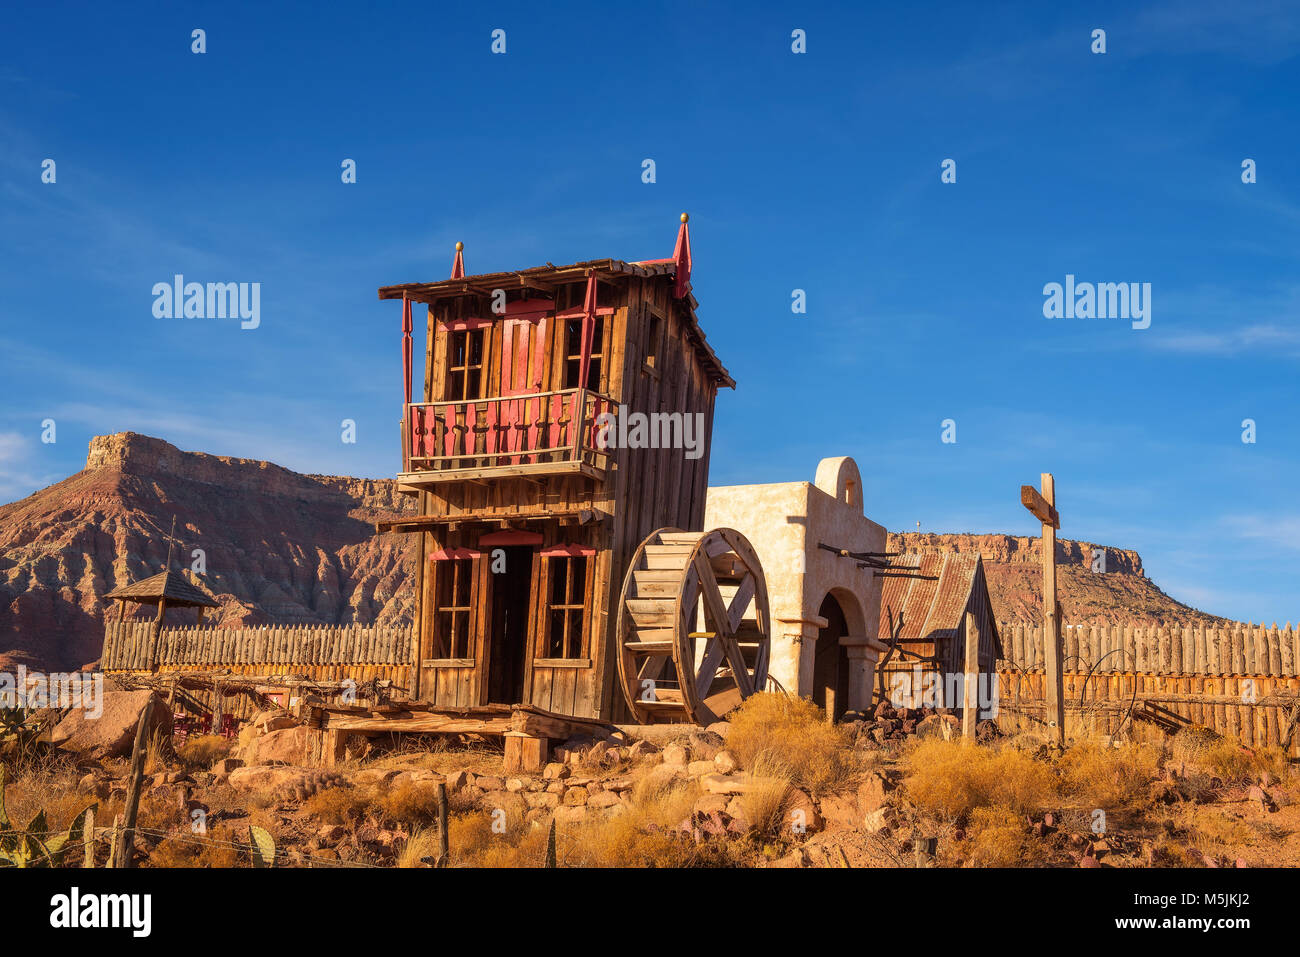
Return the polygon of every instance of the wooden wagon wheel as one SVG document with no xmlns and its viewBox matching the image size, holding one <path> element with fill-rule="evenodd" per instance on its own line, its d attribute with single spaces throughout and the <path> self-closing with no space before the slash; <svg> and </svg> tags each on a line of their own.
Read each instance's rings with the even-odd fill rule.
<svg viewBox="0 0 1300 957">
<path fill-rule="evenodd" d="M 651 534 L 638 547 L 625 578 L 618 614 L 619 676 L 626 701 L 639 723 L 666 721 L 712 723 L 766 684 L 770 652 L 770 621 L 765 579 L 755 550 L 740 532 L 727 528 L 692 533 L 666 527 Z"/>
</svg>

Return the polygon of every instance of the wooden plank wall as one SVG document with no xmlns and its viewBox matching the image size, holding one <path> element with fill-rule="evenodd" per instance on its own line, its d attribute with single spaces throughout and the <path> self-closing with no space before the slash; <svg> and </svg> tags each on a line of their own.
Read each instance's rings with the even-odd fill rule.
<svg viewBox="0 0 1300 957">
<path fill-rule="evenodd" d="M 1252 747 L 1279 747 L 1285 738 L 1292 703 L 1300 692 L 1300 629 L 1233 623 L 1223 627 L 1127 625 L 1064 627 L 1067 733 L 1093 732 L 1103 734 L 1119 731 L 1131 703 L 1148 701 Z M 1043 629 L 1039 624 L 1001 623 L 1004 657 L 999 663 L 999 724 L 1006 730 L 1030 729 L 1040 724 L 1045 688 Z M 1299 732 L 1292 739 L 1291 754 L 1300 756 Z"/>
</svg>

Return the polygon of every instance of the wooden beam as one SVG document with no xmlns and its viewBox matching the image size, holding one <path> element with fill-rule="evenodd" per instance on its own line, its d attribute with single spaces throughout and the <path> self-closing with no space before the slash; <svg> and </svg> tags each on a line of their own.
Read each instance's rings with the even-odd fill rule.
<svg viewBox="0 0 1300 957">
<path fill-rule="evenodd" d="M 1059 516 L 1053 504 L 1030 485 L 1021 485 L 1021 503 L 1042 523 L 1056 529 L 1060 528 Z"/>
<path fill-rule="evenodd" d="M 560 508 L 531 513 L 460 513 L 456 515 L 422 515 L 410 518 L 382 520 L 374 523 L 377 534 L 392 533 L 404 534 L 436 530 L 443 527 L 450 531 L 462 524 L 472 524 L 515 523 L 523 525 L 532 522 L 549 522 L 559 518 L 571 518 L 583 525 L 592 525 L 603 521 L 608 516 L 603 512 L 586 508 L 564 509 Z"/>
</svg>

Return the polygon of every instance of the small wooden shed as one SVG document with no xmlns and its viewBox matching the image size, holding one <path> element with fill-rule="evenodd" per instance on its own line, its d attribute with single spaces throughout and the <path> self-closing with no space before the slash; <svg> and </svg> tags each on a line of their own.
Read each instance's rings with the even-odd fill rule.
<svg viewBox="0 0 1300 957">
<path fill-rule="evenodd" d="M 919 674 L 922 680 L 936 673 L 945 692 L 943 706 L 960 708 L 961 700 L 951 700 L 952 676 L 963 674 L 967 612 L 973 614 L 980 633 L 979 664 L 981 674 L 995 675 L 997 660 L 1002 657 L 1002 648 L 980 554 L 950 552 L 900 555 L 893 560 L 892 569 L 909 574 L 886 577 L 881 595 L 878 638 L 887 644 L 896 646 L 879 668 L 878 693 L 885 693 L 905 678 L 911 687 Z"/>
</svg>

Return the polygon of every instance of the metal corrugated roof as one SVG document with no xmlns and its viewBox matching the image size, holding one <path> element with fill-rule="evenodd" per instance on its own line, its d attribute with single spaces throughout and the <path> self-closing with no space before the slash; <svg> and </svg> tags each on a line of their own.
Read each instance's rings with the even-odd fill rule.
<svg viewBox="0 0 1300 957">
<path fill-rule="evenodd" d="M 904 626 L 899 637 L 904 640 L 938 640 L 959 627 L 975 589 L 983 590 L 983 602 L 989 603 L 981 556 L 973 553 L 943 552 L 921 554 L 909 553 L 898 556 L 892 563 L 893 569 L 913 569 L 920 577 L 886 577 L 882 584 L 881 611 L 891 610 L 896 619 L 901 610 Z M 888 614 L 881 614 L 878 637 L 887 641 L 891 638 Z M 996 646 L 999 640 L 996 633 L 993 637 Z"/>
</svg>

